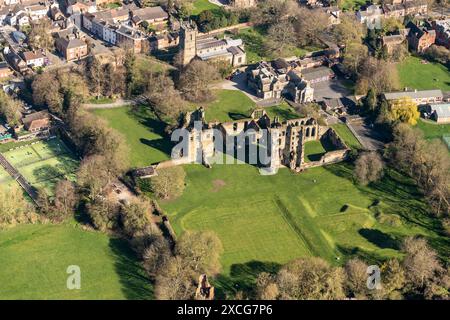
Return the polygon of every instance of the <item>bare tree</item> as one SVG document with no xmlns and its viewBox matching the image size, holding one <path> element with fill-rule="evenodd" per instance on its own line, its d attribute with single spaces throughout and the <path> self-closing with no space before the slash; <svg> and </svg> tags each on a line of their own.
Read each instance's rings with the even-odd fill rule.
<svg viewBox="0 0 450 320">
<path fill-rule="evenodd" d="M 380 155 L 376 152 L 364 152 L 359 156 L 355 162 L 354 174 L 358 182 L 363 185 L 367 185 L 368 183 L 377 181 L 383 176 L 384 163 Z"/>
<path fill-rule="evenodd" d="M 412 285 L 417 288 L 422 288 L 428 280 L 434 276 L 435 273 L 443 269 L 435 251 L 428 246 L 426 239 L 420 238 L 409 237 L 404 240 L 402 247 L 402 251 L 405 253 L 405 257 L 403 261 L 403 266 L 405 270 L 407 278 Z"/>
<path fill-rule="evenodd" d="M 69 214 L 73 213 L 75 206 L 77 202 L 77 196 L 76 191 L 74 185 L 71 181 L 65 180 L 61 180 L 56 183 L 55 189 L 55 197 L 54 201 L 55 209 L 60 212 L 65 216 L 69 215 Z"/>
<path fill-rule="evenodd" d="M 213 93 L 210 88 L 211 83 L 221 78 L 218 71 L 213 65 L 203 61 L 197 60 L 193 60 L 182 72 L 180 77 L 179 86 L 180 90 L 186 99 L 193 102 L 202 102 L 210 100 L 213 98 Z"/>
</svg>

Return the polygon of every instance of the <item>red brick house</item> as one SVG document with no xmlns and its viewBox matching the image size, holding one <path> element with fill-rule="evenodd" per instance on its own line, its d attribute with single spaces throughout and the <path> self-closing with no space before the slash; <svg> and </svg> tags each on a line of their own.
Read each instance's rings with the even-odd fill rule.
<svg viewBox="0 0 450 320">
<path fill-rule="evenodd" d="M 412 22 L 409 22 L 406 27 L 409 29 L 408 37 L 408 41 L 409 47 L 413 50 L 417 52 L 422 52 L 436 42 L 436 31 L 432 29 L 429 29 L 425 27 L 418 26 Z"/>
</svg>

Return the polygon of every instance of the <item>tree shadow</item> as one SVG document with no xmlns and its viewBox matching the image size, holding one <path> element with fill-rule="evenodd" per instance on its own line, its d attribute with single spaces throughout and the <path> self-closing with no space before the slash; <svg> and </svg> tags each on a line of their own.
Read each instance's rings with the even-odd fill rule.
<svg viewBox="0 0 450 320">
<path fill-rule="evenodd" d="M 376 229 L 372 229 L 362 228 L 363 229 L 359 229 L 358 233 L 365 238 L 370 242 L 376 245 L 380 248 L 384 249 L 385 248 L 390 248 L 395 250 L 399 250 L 400 246 L 399 240 L 381 231 Z"/>
<path fill-rule="evenodd" d="M 36 181 L 44 181 L 52 179 L 59 176 L 63 175 L 63 173 L 60 169 L 55 166 L 48 165 L 44 165 L 44 166 L 37 168 L 33 170 L 33 174 L 35 178 Z"/>
<path fill-rule="evenodd" d="M 113 253 L 115 260 L 115 267 L 116 271 L 119 276 L 122 287 L 122 291 L 127 299 L 132 300 L 146 300 L 154 298 L 154 293 L 151 281 L 146 275 L 145 271 L 126 241 L 119 239 L 110 238 L 109 245 Z"/>
<path fill-rule="evenodd" d="M 233 297 L 237 291 L 242 291 L 250 297 L 254 297 L 255 284 L 257 278 L 260 273 L 265 272 L 273 274 L 277 272 L 282 266 L 281 264 L 273 262 L 264 262 L 255 260 L 242 264 L 233 264 L 230 269 L 230 275 L 225 275 L 221 274 L 214 279 L 214 284 L 216 287 L 216 297 L 220 299 L 224 299 L 228 297 Z"/>
<path fill-rule="evenodd" d="M 140 141 L 141 143 L 158 150 L 164 153 L 169 156 L 171 155 L 171 151 L 173 146 L 169 140 L 164 138 L 160 139 L 151 140 L 143 138 L 141 138 Z"/>
</svg>

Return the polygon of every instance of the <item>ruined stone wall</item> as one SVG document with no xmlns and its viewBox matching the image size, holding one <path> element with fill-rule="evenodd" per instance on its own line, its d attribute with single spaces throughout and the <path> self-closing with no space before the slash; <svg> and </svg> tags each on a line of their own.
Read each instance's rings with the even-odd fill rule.
<svg viewBox="0 0 450 320">
<path fill-rule="evenodd" d="M 304 170 L 305 169 L 336 163 L 346 160 L 348 156 L 349 150 L 347 149 L 343 149 L 341 150 L 337 150 L 328 152 L 323 155 L 320 160 L 311 162 L 303 163 L 300 169 Z"/>
</svg>

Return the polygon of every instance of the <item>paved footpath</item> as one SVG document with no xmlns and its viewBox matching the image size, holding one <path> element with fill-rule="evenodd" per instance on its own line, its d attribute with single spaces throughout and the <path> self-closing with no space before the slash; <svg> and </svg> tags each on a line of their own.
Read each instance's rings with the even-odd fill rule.
<svg viewBox="0 0 450 320">
<path fill-rule="evenodd" d="M 90 103 L 83 104 L 83 107 L 86 109 L 106 109 L 122 107 L 122 106 L 127 105 L 135 104 L 136 103 L 135 100 L 129 100 L 121 99 L 117 99 L 115 102 L 98 104 Z"/>
</svg>

